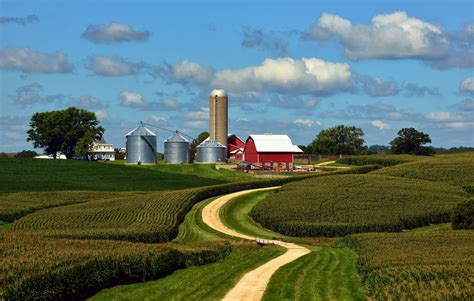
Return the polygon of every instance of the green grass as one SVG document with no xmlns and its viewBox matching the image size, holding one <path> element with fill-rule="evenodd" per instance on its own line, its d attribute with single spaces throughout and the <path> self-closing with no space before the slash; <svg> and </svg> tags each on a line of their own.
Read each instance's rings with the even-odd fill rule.
<svg viewBox="0 0 474 301">
<path fill-rule="evenodd" d="M 420 231 L 409 231 L 401 233 L 372 233 L 351 235 L 343 239 L 342 243 L 354 249 L 358 255 L 357 267 L 363 283 L 367 288 L 370 297 L 375 300 L 472 300 L 474 296 L 474 287 L 472 282 L 474 273 L 474 230 L 462 230 Z"/>
<path fill-rule="evenodd" d="M 461 188 L 445 184 L 427 181 L 374 175 L 342 175 L 313 178 L 285 185 L 276 193 L 271 194 L 264 200 L 255 206 L 251 213 L 252 217 L 263 226 L 280 233 L 291 236 L 343 236 L 351 233 L 366 232 L 395 232 L 427 225 L 448 222 L 453 208 L 459 203 L 467 199 L 468 195 Z"/>
<path fill-rule="evenodd" d="M 374 164 L 384 166 L 392 166 L 404 163 L 430 158 L 430 157 L 423 156 L 409 155 L 391 154 L 376 154 L 372 155 L 366 155 L 352 156 L 343 158 L 336 161 L 337 163 L 353 165 L 367 165 Z"/>
<path fill-rule="evenodd" d="M 213 165 L 161 165 L 154 167 L 144 168 L 119 164 L 105 164 L 97 162 L 69 160 L 26 159 L 0 158 L 0 165 L 0 192 L 43 191 L 85 190 L 94 191 L 156 191 L 206 186 L 251 179 L 247 175 L 225 170 L 215 170 Z"/>
<path fill-rule="evenodd" d="M 452 229 L 451 223 L 440 223 L 442 224 L 437 224 L 421 227 L 409 230 L 405 231 L 407 232 L 420 233 L 427 233 L 443 231 L 448 231 Z"/>
<path fill-rule="evenodd" d="M 269 301 L 278 300 L 367 300 L 364 289 L 356 273 L 355 260 L 355 254 L 350 250 L 345 248 L 313 247 L 313 252 L 298 259 L 280 268 L 272 277 L 265 293 L 263 300 Z"/>
<path fill-rule="evenodd" d="M 93 301 L 108 300 L 216 300 L 220 300 L 238 281 L 245 273 L 282 254 L 285 252 L 283 248 L 274 246 L 264 247 L 249 246 L 234 248 L 231 254 L 221 261 L 203 266 L 189 268 L 177 271 L 171 275 L 160 280 L 147 282 L 139 284 L 127 285 L 104 290 L 89 300 Z"/>
<path fill-rule="evenodd" d="M 0 231 L 7 231 L 11 229 L 11 224 L 9 223 L 5 223 L 7 222 L 0 221 Z"/>
<path fill-rule="evenodd" d="M 225 234 L 219 232 L 211 228 L 206 224 L 202 220 L 202 209 L 216 198 L 212 198 L 198 203 L 189 211 L 184 220 L 179 227 L 179 232 L 177 237 L 172 241 L 178 243 L 191 243 L 211 241 L 216 241 L 224 239 L 233 239 L 233 238 Z"/>
</svg>

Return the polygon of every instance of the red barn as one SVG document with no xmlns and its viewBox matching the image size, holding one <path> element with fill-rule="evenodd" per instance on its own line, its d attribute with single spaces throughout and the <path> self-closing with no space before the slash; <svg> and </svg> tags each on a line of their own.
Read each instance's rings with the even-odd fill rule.
<svg viewBox="0 0 474 301">
<path fill-rule="evenodd" d="M 229 158 L 237 160 L 241 160 L 244 147 L 244 143 L 239 137 L 234 134 L 230 134 L 228 137 L 227 143 L 227 147 L 228 157 Z"/>
<path fill-rule="evenodd" d="M 247 138 L 245 145 L 243 158 L 246 163 L 259 163 L 263 164 L 268 163 L 293 163 L 293 153 L 302 153 L 302 150 L 297 146 L 293 144 L 290 138 L 286 135 L 278 135 L 267 134 L 263 135 L 252 135 Z"/>
</svg>

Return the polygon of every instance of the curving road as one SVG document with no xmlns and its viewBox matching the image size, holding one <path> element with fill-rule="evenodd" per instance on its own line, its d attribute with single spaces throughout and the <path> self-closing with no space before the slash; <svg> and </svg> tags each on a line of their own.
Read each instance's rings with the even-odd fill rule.
<svg viewBox="0 0 474 301">
<path fill-rule="evenodd" d="M 264 188 L 241 191 L 229 194 L 216 199 L 203 208 L 202 215 L 202 221 L 212 228 L 223 233 L 236 237 L 249 240 L 254 240 L 263 241 L 281 246 L 288 250 L 281 256 L 275 258 L 244 275 L 239 281 L 225 296 L 222 300 L 234 300 L 257 301 L 261 300 L 272 275 L 282 266 L 295 260 L 311 252 L 309 249 L 298 245 L 277 240 L 270 241 L 266 241 L 262 238 L 249 236 L 238 232 L 225 226 L 220 219 L 220 210 L 223 205 L 231 199 L 251 192 L 276 189 L 280 187 L 272 187 L 268 188 Z"/>
</svg>

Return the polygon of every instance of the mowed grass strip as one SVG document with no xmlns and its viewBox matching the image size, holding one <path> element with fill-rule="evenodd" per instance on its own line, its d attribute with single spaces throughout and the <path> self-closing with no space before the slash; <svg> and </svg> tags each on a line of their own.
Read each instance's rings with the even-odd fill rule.
<svg viewBox="0 0 474 301">
<path fill-rule="evenodd" d="M 189 211 L 184 220 L 179 227 L 179 232 L 177 236 L 173 241 L 179 243 L 194 243 L 201 242 L 216 241 L 226 239 L 233 240 L 233 238 L 223 233 L 217 231 L 213 229 L 206 224 L 202 220 L 202 209 L 216 198 L 210 198 L 210 199 L 200 202 L 193 206 L 193 208 Z"/>
<path fill-rule="evenodd" d="M 0 299 L 11 300 L 68 300 L 72 298 L 80 299 L 89 296 L 100 289 L 114 285 L 126 283 L 140 282 L 159 278 L 170 274 L 177 269 L 184 268 L 194 265 L 210 263 L 224 258 L 230 251 L 230 245 L 220 243 L 192 245 L 164 244 L 147 244 L 123 242 L 104 240 L 75 240 L 47 238 L 30 234 L 10 232 L 0 232 Z"/>
<path fill-rule="evenodd" d="M 264 200 L 255 206 L 251 213 L 254 220 L 273 231 L 292 236 L 343 236 L 351 233 L 366 232 L 395 232 L 436 223 L 448 222 L 453 208 L 459 203 L 467 199 L 468 195 L 461 188 L 445 184 L 427 181 L 375 175 L 347 175 L 329 176 L 309 179 L 285 185 L 276 193 L 271 194 Z"/>
<path fill-rule="evenodd" d="M 207 186 L 231 182 L 246 179 L 239 176 L 232 177 L 228 175 L 229 171 L 213 171 L 214 166 L 207 165 L 197 169 L 190 165 L 179 166 L 180 173 L 172 172 L 175 168 L 171 167 L 164 169 L 142 168 L 120 164 L 105 164 L 97 162 L 73 160 L 24 159 L 8 158 L 0 158 L 0 165 L 0 192 L 43 191 L 85 190 L 94 191 L 156 191 Z M 207 177 L 199 176 L 202 171 Z"/>
<path fill-rule="evenodd" d="M 474 274 L 474 230 L 447 230 L 445 231 L 390 233 L 373 233 L 352 235 L 343 239 L 342 243 L 354 249 L 358 255 L 358 272 L 372 299 L 379 300 L 472 300 L 474 296 L 474 288 L 473 284 Z"/>
<path fill-rule="evenodd" d="M 367 300 L 365 290 L 356 274 L 355 255 L 352 251 L 346 248 L 316 247 L 312 247 L 313 252 L 298 259 L 280 268 L 272 277 L 265 293 L 263 300 Z"/>
<path fill-rule="evenodd" d="M 160 280 L 147 282 L 139 284 L 127 285 L 104 290 L 92 298 L 93 301 L 106 300 L 221 300 L 225 295 L 238 281 L 246 272 L 252 270 L 285 252 L 283 248 L 275 246 L 258 247 L 249 243 L 244 243 L 233 248 L 231 254 L 224 259 L 214 263 L 203 266 L 197 266 L 177 271 L 171 275 Z"/>
<path fill-rule="evenodd" d="M 372 174 L 401 177 L 405 178 L 426 180 L 439 182 L 443 182 L 462 187 L 467 191 L 474 193 L 474 152 L 472 153 L 463 153 L 432 157 L 428 158 L 424 160 L 420 160 L 391 167 L 378 170 L 371 173 Z"/>
</svg>

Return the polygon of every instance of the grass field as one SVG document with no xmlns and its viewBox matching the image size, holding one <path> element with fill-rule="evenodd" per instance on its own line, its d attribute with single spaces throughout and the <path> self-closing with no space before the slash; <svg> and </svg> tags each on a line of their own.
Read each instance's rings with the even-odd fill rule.
<svg viewBox="0 0 474 301">
<path fill-rule="evenodd" d="M 95 301 L 104 300 L 210 300 L 220 300 L 246 272 L 253 269 L 275 257 L 281 255 L 285 249 L 276 246 L 266 247 L 258 247 L 255 245 L 245 245 L 234 247 L 232 253 L 227 257 L 221 261 L 203 266 L 197 266 L 177 271 L 171 275 L 162 279 L 139 284 L 120 286 L 109 290 L 105 290 L 94 296 L 91 300 Z"/>
<path fill-rule="evenodd" d="M 86 296 L 102 288 L 122 283 L 140 282 L 151 279 L 155 279 L 170 274 L 177 269 L 198 264 L 204 264 L 224 258 L 230 251 L 229 245 L 212 243 L 212 245 L 192 245 L 162 244 L 158 245 L 111 241 L 54 239 L 21 233 L 7 232 L 0 232 L 0 300 L 64 300 L 73 297 Z"/>
<path fill-rule="evenodd" d="M 374 233 L 353 235 L 343 239 L 344 244 L 353 248 L 358 254 L 358 270 L 363 282 L 372 298 L 378 300 L 472 300 L 474 296 L 473 278 L 474 274 L 474 231 L 460 231 L 444 230 L 446 231 L 420 231 L 401 233 Z"/>
<path fill-rule="evenodd" d="M 245 174 L 239 174 L 224 170 L 215 170 L 213 165 L 161 165 L 156 168 L 144 168 L 119 164 L 107 164 L 89 161 L 32 159 L 6 159 L 0 158 L 0 184 L 0 192 L 45 191 L 85 190 L 94 191 L 157 191 L 175 189 L 181 189 L 205 186 L 252 179 Z"/>
<path fill-rule="evenodd" d="M 350 250 L 346 248 L 312 247 L 313 252 L 300 258 L 295 261 L 284 266 L 277 271 L 273 276 L 265 293 L 263 300 L 267 301 L 282 300 L 367 300 L 365 291 L 356 273 L 355 260 L 355 254 Z"/>
<path fill-rule="evenodd" d="M 394 166 L 399 164 L 421 160 L 427 159 L 431 157 L 421 156 L 407 155 L 383 154 L 377 154 L 373 155 L 364 155 L 348 157 L 336 160 L 336 163 L 351 165 L 360 165 L 358 166 L 366 165 L 370 165 L 372 164 L 384 166 Z"/>
<path fill-rule="evenodd" d="M 474 153 L 458 153 L 460 154 L 431 157 L 421 160 L 420 160 L 374 171 L 372 174 L 384 175 L 433 181 L 440 182 L 444 182 L 462 187 L 466 190 L 474 193 Z"/>
<path fill-rule="evenodd" d="M 292 236 L 340 236 L 352 233 L 365 232 L 399 231 L 436 223 L 449 222 L 451 210 L 460 202 L 467 199 L 468 195 L 460 188 L 454 186 L 427 181 L 372 175 L 338 175 L 317 178 L 313 178 L 285 185 L 276 193 L 271 194 L 254 208 L 251 213 L 252 217 L 263 226 L 277 232 Z"/>
</svg>

